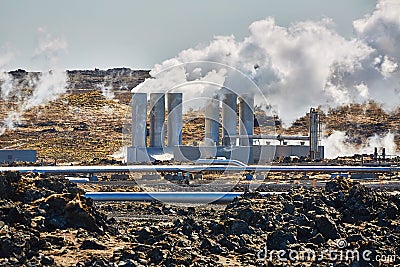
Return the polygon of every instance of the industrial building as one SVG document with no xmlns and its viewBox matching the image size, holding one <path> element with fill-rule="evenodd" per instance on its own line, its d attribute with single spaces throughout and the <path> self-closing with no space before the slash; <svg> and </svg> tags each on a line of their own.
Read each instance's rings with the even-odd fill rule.
<svg viewBox="0 0 400 267">
<path fill-rule="evenodd" d="M 1 150 L 0 151 L 0 162 L 3 164 L 9 164 L 15 162 L 32 162 L 30 163 L 36 162 L 36 159 L 37 155 L 36 150 L 13 150 L 3 149 Z"/>
<path fill-rule="evenodd" d="M 150 129 L 147 131 L 147 93 L 132 93 L 132 146 L 127 149 L 127 163 L 150 162 L 158 159 L 171 160 L 179 162 L 195 161 L 201 159 L 223 158 L 240 161 L 249 164 L 264 164 L 280 157 L 307 157 L 314 161 L 322 159 L 324 155 L 324 147 L 319 145 L 320 141 L 321 129 L 318 112 L 311 107 L 310 114 L 309 136 L 256 135 L 254 135 L 254 96 L 250 94 L 237 95 L 226 90 L 223 93 L 210 99 L 205 108 L 205 138 L 202 145 L 182 146 L 182 115 L 183 93 L 150 93 L 149 110 Z M 299 144 L 292 144 L 291 141 L 300 141 Z M 147 143 L 147 132 L 149 132 L 149 139 Z M 165 132 L 165 124 L 167 124 L 167 129 Z M 166 119 L 166 110 L 168 115 Z"/>
</svg>

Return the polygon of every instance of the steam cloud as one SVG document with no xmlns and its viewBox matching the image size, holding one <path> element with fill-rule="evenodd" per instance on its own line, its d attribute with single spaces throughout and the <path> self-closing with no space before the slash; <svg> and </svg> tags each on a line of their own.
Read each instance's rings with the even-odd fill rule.
<svg viewBox="0 0 400 267">
<path fill-rule="evenodd" d="M 387 155 L 396 155 L 396 146 L 394 140 L 394 134 L 390 132 L 383 137 L 376 135 L 369 137 L 366 143 L 361 146 L 356 146 L 350 144 L 346 141 L 347 137 L 344 132 L 336 131 L 328 137 L 327 137 L 322 140 L 323 144 L 327 147 L 325 155 L 326 158 L 335 158 L 338 156 L 351 156 L 355 154 L 372 154 L 375 148 L 381 148 L 385 146 Z"/>
<path fill-rule="evenodd" d="M 292 122 L 295 118 L 304 115 L 311 106 L 334 106 L 356 102 L 363 102 L 371 98 L 385 105 L 389 109 L 397 105 L 399 98 L 399 91 L 400 31 L 400 3 L 396 0 L 380 0 L 374 12 L 354 22 L 355 37 L 348 40 L 336 32 L 334 22 L 329 18 L 318 21 L 306 21 L 294 23 L 287 27 L 278 26 L 272 17 L 252 23 L 249 27 L 249 36 L 240 41 L 236 40 L 234 36 L 217 36 L 209 44 L 188 49 L 154 67 L 150 74 L 158 79 L 148 79 L 134 91 L 148 86 L 154 91 L 165 91 L 177 84 L 193 81 L 211 81 L 246 92 L 251 90 L 248 85 L 240 83 L 245 80 L 223 65 L 210 65 L 207 61 L 222 63 L 235 68 L 250 78 L 261 89 L 261 93 L 268 99 L 285 124 Z M 207 85 L 196 85 L 196 91 L 192 88 L 185 91 L 185 98 L 201 97 L 207 90 Z M 198 63 L 182 65 L 194 61 Z"/>
<path fill-rule="evenodd" d="M 58 61 L 60 52 L 66 51 L 68 47 L 68 44 L 64 37 L 55 37 L 48 33 L 45 27 L 39 27 L 37 31 L 38 33 L 38 43 L 33 55 L 34 58 L 38 58 L 43 57 L 49 64 L 54 65 Z"/>
<path fill-rule="evenodd" d="M 112 86 L 108 86 L 104 83 L 101 84 L 96 87 L 99 88 L 101 91 L 103 96 L 108 100 L 114 99 L 115 96 L 113 90 Z"/>
<path fill-rule="evenodd" d="M 132 91 L 147 89 L 163 92 L 178 84 L 196 81 L 200 83 L 179 89 L 184 92 L 184 98 L 189 99 L 203 96 L 210 93 L 210 83 L 214 83 L 235 89 L 239 93 L 251 92 L 265 96 L 274 112 L 278 114 L 286 126 L 307 112 L 310 107 L 319 106 L 326 109 L 355 102 L 362 103 L 370 99 L 382 104 L 387 112 L 398 106 L 400 90 L 400 45 L 400 2 L 396 0 L 379 0 L 373 13 L 353 22 L 355 37 L 348 39 L 336 32 L 334 22 L 328 18 L 317 21 L 305 21 L 294 23 L 287 27 L 278 26 L 272 17 L 252 23 L 249 27 L 249 35 L 242 40 L 236 40 L 234 36 L 217 36 L 207 45 L 202 45 L 182 51 L 175 57 L 156 65 L 150 74 L 157 79 L 148 79 Z M 337 132 L 324 141 L 331 152 L 328 156 L 347 155 L 362 152 L 372 153 L 372 146 L 386 146 L 389 151 L 394 152 L 395 146 L 392 132 L 381 138 L 377 136 L 370 138 L 364 147 L 358 148 L 346 144 L 345 133 Z M 243 75 L 237 73 L 243 73 L 260 88 L 259 92 L 244 82 Z M 261 105 L 263 97 L 255 97 L 256 104 Z M 217 91 L 219 87 L 214 85 L 211 92 Z M 233 71 L 223 64 L 231 66 L 238 71 Z M 217 62 L 222 64 L 212 64 L 207 62 Z M 206 80 L 208 84 L 200 84 Z"/>
<path fill-rule="evenodd" d="M 7 114 L 0 125 L 0 136 L 8 129 L 14 129 L 15 124 L 20 123 L 24 112 L 33 107 L 44 104 L 57 98 L 61 94 L 66 93 L 67 83 L 67 75 L 65 71 L 55 70 L 41 73 L 37 76 L 29 73 L 25 82 L 21 83 L 13 78 L 14 77 L 3 70 L 12 59 L 13 54 L 9 48 L 0 54 L 0 96 L 2 100 L 16 103 L 10 110 L 2 105 L 2 112 Z M 38 28 L 39 40 L 38 45 L 34 52 L 34 58 L 40 57 L 44 57 L 46 61 L 49 65 L 53 65 L 57 60 L 57 56 L 59 52 L 67 48 L 67 43 L 63 38 L 53 37 L 44 30 L 44 28 Z M 23 91 L 27 88 L 33 88 L 32 92 L 28 95 Z"/>
</svg>

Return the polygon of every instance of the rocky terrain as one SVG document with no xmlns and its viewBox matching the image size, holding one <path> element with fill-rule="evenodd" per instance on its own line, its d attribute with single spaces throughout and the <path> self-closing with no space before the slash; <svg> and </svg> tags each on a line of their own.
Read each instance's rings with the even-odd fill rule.
<svg viewBox="0 0 400 267">
<path fill-rule="evenodd" d="M 121 148 L 124 140 L 128 140 L 123 133 L 124 127 L 129 130 L 130 102 L 131 98 L 130 89 L 140 83 L 149 76 L 149 72 L 145 70 L 134 70 L 123 68 L 106 70 L 78 70 L 68 71 L 68 88 L 67 93 L 46 104 L 31 108 L 25 111 L 19 121 L 12 130 L 6 130 L 4 134 L 0 136 L 0 148 L 36 149 L 38 153 L 38 160 L 50 163 L 75 163 L 96 161 L 100 159 L 111 159 L 114 154 L 122 154 Z M 378 104 L 374 102 L 368 102 L 363 104 L 354 104 L 330 109 L 325 112 L 321 111 L 321 119 L 324 126 L 324 135 L 328 135 L 335 131 L 344 131 L 347 137 L 347 141 L 352 144 L 363 144 L 367 138 L 376 134 L 383 135 L 390 132 L 394 134 L 396 146 L 400 146 L 400 108 L 392 112 L 387 112 Z M 299 118 L 289 127 L 285 128 L 277 116 L 272 117 L 264 115 L 260 109 L 256 108 L 256 114 L 259 119 L 256 123 L 255 133 L 261 133 L 275 132 L 279 134 L 308 134 L 308 115 Z M 201 111 L 191 110 L 184 115 L 183 144 L 200 143 L 204 137 L 204 119 Z M 40 75 L 36 73 L 29 73 L 22 70 L 18 70 L 9 73 L 22 84 L 22 88 L 29 87 L 27 81 L 27 75 Z M 0 115 L 0 120 L 4 120 L 7 114 L 13 111 L 13 105 L 12 100 L 5 101 L 0 99 L 3 111 Z M 28 89 L 25 93 L 30 94 Z"/>
<path fill-rule="evenodd" d="M 102 86 L 112 88 L 110 89 L 130 90 L 145 80 L 145 78 L 150 77 L 148 70 L 133 70 L 129 68 L 112 68 L 114 69 L 102 70 L 97 69 L 93 70 L 67 70 L 68 82 L 68 89 L 85 90 L 93 90 L 98 89 Z M 36 76 L 36 77 L 41 73 L 35 72 L 29 72 L 19 69 L 14 71 L 10 71 L 9 74 L 10 74 L 21 83 L 24 83 L 29 75 Z"/>
<path fill-rule="evenodd" d="M 338 178 L 327 183 L 325 188 L 319 189 L 297 187 L 282 195 L 261 196 L 257 193 L 248 193 L 227 205 L 188 206 L 176 206 L 160 203 L 99 202 L 95 203 L 83 197 L 83 191 L 76 185 L 63 179 L 13 173 L 2 173 L 0 179 L 0 264 L 4 266 L 150 266 L 268 266 L 344 266 L 392 266 L 400 264 L 400 201 L 398 197 L 375 189 L 370 189 L 344 178 Z M 331 258 L 327 253 L 320 257 L 291 260 L 286 254 L 287 261 L 277 257 L 276 250 L 301 252 L 313 250 L 317 253 L 325 250 L 342 251 L 368 251 L 368 257 L 352 258 Z M 377 255 L 386 257 L 386 261 L 375 261 Z"/>
<path fill-rule="evenodd" d="M 107 158 L 120 149 L 122 142 L 122 127 L 128 106 L 111 100 L 107 100 L 99 91 L 91 91 L 86 93 L 66 95 L 44 106 L 35 107 L 29 110 L 23 115 L 23 119 L 19 125 L 13 130 L 8 130 L 0 137 L 2 148 L 35 149 L 38 153 L 38 158 L 47 162 L 71 162 L 88 160 L 92 160 L 96 158 Z"/>
<path fill-rule="evenodd" d="M 145 79 L 150 77 L 148 70 L 134 70 L 127 68 L 113 68 L 115 69 L 101 70 L 97 69 L 93 70 L 72 70 L 67 72 L 69 80 L 69 88 L 80 89 L 85 89 L 90 90 L 97 89 L 101 86 L 109 87 L 113 89 L 127 90 L 131 90 L 139 84 L 143 82 Z"/>
</svg>

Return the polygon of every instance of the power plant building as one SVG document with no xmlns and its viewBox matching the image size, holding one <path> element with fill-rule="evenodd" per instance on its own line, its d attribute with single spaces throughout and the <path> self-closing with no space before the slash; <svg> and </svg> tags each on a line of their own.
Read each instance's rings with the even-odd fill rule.
<svg viewBox="0 0 400 267">
<path fill-rule="evenodd" d="M 195 161 L 199 159 L 211 159 L 219 157 L 234 160 L 238 160 L 248 164 L 264 164 L 282 157 L 307 157 L 314 161 L 324 158 L 324 147 L 319 145 L 320 141 L 321 130 L 318 113 L 314 108 L 310 109 L 310 119 L 309 136 L 254 135 L 254 96 L 250 94 L 237 95 L 224 89 L 222 94 L 209 99 L 205 107 L 204 141 L 202 145 L 182 146 L 182 117 L 183 93 L 150 93 L 149 110 L 150 129 L 147 131 L 147 93 L 133 93 L 132 100 L 132 146 L 128 148 L 127 163 L 150 162 L 158 159 L 173 160 L 179 162 Z M 148 141 L 146 135 L 148 131 L 149 135 Z M 293 145 L 293 141 L 298 142 Z"/>
</svg>

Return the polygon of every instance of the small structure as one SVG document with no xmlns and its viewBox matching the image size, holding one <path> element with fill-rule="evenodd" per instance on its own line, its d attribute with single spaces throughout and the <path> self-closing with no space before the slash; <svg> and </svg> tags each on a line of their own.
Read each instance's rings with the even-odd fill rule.
<svg viewBox="0 0 400 267">
<path fill-rule="evenodd" d="M 36 150 L 13 150 L 4 149 L 0 150 L 0 162 L 4 164 L 8 164 L 19 161 L 20 162 L 32 162 L 30 163 L 36 162 L 37 158 L 37 155 Z"/>
</svg>

